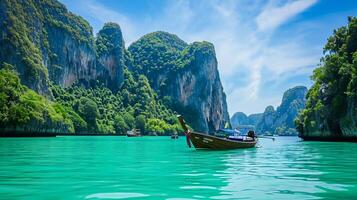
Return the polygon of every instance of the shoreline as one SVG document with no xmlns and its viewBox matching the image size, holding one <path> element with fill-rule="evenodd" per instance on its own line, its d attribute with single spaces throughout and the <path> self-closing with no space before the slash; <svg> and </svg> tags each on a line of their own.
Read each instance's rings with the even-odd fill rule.
<svg viewBox="0 0 357 200">
<path fill-rule="evenodd" d="M 329 142 L 356 142 L 357 144 L 357 137 L 321 137 L 317 136 L 309 137 L 303 137 L 299 136 L 299 138 L 300 138 L 304 141 L 312 141 Z"/>
<path fill-rule="evenodd" d="M 55 136 L 59 134 L 54 133 L 44 132 L 22 131 L 0 131 L 0 137 L 17 137 L 15 138 L 24 137 L 57 137 Z"/>
<path fill-rule="evenodd" d="M 35 138 L 42 137 L 58 137 L 65 136 L 63 137 L 72 136 L 79 136 L 77 137 L 84 136 L 113 136 L 118 137 L 122 136 L 123 137 L 127 137 L 127 135 L 113 134 L 80 134 L 60 133 L 49 133 L 29 132 L 20 132 L 16 131 L 6 132 L 1 132 L 0 130 L 0 138 L 32 138 L 37 137 Z M 160 137 L 165 136 L 169 137 L 172 135 L 143 135 L 139 137 Z M 183 135 L 178 135 L 181 136 Z"/>
</svg>

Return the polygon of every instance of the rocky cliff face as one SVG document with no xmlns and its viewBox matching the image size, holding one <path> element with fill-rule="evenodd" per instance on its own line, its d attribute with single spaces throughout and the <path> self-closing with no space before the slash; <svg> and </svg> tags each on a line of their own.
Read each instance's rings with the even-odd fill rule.
<svg viewBox="0 0 357 200">
<path fill-rule="evenodd" d="M 115 105 L 131 105 L 127 111 L 136 116 L 141 114 L 153 118 L 170 114 L 174 110 L 184 115 L 186 119 L 196 131 L 211 132 L 222 127 L 229 122 L 226 100 L 217 68 L 217 61 L 213 45 L 207 42 L 196 42 L 189 45 L 173 34 L 162 32 L 157 32 L 146 35 L 129 47 L 130 53 L 125 48 L 120 26 L 109 22 L 99 31 L 97 38 L 93 37 L 92 28 L 84 19 L 71 13 L 62 4 L 55 0 L 2 0 L 0 4 L 0 66 L 12 65 L 20 75 L 21 83 L 54 101 L 60 99 L 67 107 L 72 99 L 66 99 L 70 95 L 61 92 L 63 88 L 70 88 L 74 85 L 81 85 L 86 87 L 103 85 L 119 96 Z M 149 115 L 149 103 L 150 99 L 158 101 L 155 114 Z M 136 85 L 135 80 L 143 83 L 139 90 L 135 87 L 121 88 L 125 81 L 132 86 Z M 113 126 L 112 122 L 105 119 L 96 122 L 103 127 Z M 116 113 L 110 110 L 111 118 L 114 118 Z M 124 72 L 127 72 L 129 78 L 124 80 Z M 159 96 L 152 92 L 151 86 L 155 89 Z M 146 90 L 153 94 L 148 98 Z M 150 86 L 147 82 L 146 76 L 150 82 Z M 158 113 L 160 109 L 163 113 Z M 172 122 L 176 120 L 166 120 Z"/>
<path fill-rule="evenodd" d="M 193 125 L 196 130 L 207 132 L 213 132 L 218 129 L 224 127 L 225 123 L 230 121 L 227 110 L 226 99 L 220 80 L 219 74 L 217 68 L 217 62 L 212 44 L 206 43 L 195 43 L 188 47 L 192 53 L 193 61 L 179 71 L 174 80 L 168 86 L 168 91 L 172 91 L 170 93 L 166 93 L 173 99 L 177 99 L 180 104 L 196 113 L 197 117 L 190 119 L 195 122 Z"/>
<path fill-rule="evenodd" d="M 255 130 L 260 134 L 268 134 L 291 135 L 296 135 L 297 131 L 295 130 L 295 126 L 294 121 L 298 114 L 300 110 L 304 108 L 306 103 L 306 99 L 305 97 L 307 93 L 307 88 L 302 86 L 298 86 L 284 92 L 281 105 L 275 110 L 273 106 L 268 106 L 263 113 L 253 114 L 248 116 L 241 112 L 237 112 L 232 116 L 231 121 L 232 127 L 234 128 L 240 125 L 251 125 L 255 126 Z"/>
<path fill-rule="evenodd" d="M 124 43 L 119 26 L 117 27 L 106 25 L 98 35 L 97 45 L 101 47 L 97 59 L 92 29 L 88 23 L 80 17 L 71 13 L 61 4 L 54 0 L 41 1 L 37 0 L 22 1 L 18 0 L 5 0 L 0 2 L 1 35 L 0 42 L 1 46 L 0 61 L 8 63 L 15 66 L 20 75 L 22 83 L 41 94 L 51 97 L 52 95 L 49 89 L 49 81 L 61 86 L 66 87 L 79 83 L 87 86 L 98 79 L 102 81 L 109 87 L 114 89 L 118 89 L 122 83 L 123 79 L 124 53 Z M 104 47 L 106 51 L 102 51 Z"/>
<path fill-rule="evenodd" d="M 275 111 L 273 106 L 268 106 L 265 110 L 262 116 L 256 126 L 257 133 L 266 133 L 284 135 L 290 135 L 297 134 L 295 127 L 294 121 L 298 114 L 300 110 L 301 110 L 305 107 L 306 101 L 307 88 L 302 86 L 298 86 L 293 88 L 286 91 L 283 96 L 281 105 Z"/>
<path fill-rule="evenodd" d="M 257 132 L 260 133 L 274 133 L 275 129 L 275 119 L 277 118 L 276 116 L 276 112 L 273 106 L 268 106 L 265 110 L 261 118 L 257 124 L 256 129 Z"/>
<path fill-rule="evenodd" d="M 237 112 L 234 114 L 233 115 L 230 120 L 232 127 L 233 128 L 235 128 L 240 125 L 250 125 L 250 123 L 248 117 L 245 113 L 241 112 Z"/>
<path fill-rule="evenodd" d="M 51 96 L 47 86 L 49 86 L 48 79 L 48 72 L 46 67 L 44 67 L 41 53 L 42 53 L 41 49 L 44 49 L 44 44 L 41 43 L 44 33 L 33 30 L 37 28 L 41 29 L 44 25 L 39 18 L 37 11 L 37 8 L 32 6 L 34 2 L 26 1 L 20 1 L 22 2 L 5 0 L 0 2 L 0 17 L 1 21 L 0 34 L 0 61 L 3 62 L 9 63 L 16 67 L 17 71 L 20 73 L 20 77 L 23 83 L 42 94 L 47 96 Z M 29 30 L 28 26 L 31 22 L 31 27 Z"/>
<path fill-rule="evenodd" d="M 280 127 L 285 126 L 291 128 L 295 128 L 295 126 L 294 121 L 296 117 L 301 109 L 305 108 L 306 100 L 307 88 L 303 86 L 298 86 L 293 88 L 286 91 L 283 96 L 281 105 L 277 108 L 276 113 L 277 117 L 275 121 L 275 125 L 276 127 Z"/>
<path fill-rule="evenodd" d="M 154 32 L 143 37 L 129 47 L 129 50 L 133 56 L 135 65 L 132 70 L 137 73 L 146 75 L 153 86 L 163 98 L 167 100 L 171 108 L 184 115 L 185 119 L 190 123 L 195 130 L 206 132 L 213 132 L 224 126 L 227 121 L 229 124 L 229 118 L 227 110 L 226 99 L 221 83 L 217 66 L 217 61 L 213 45 L 207 42 L 198 42 L 188 45 L 177 37 L 177 36 L 163 32 Z"/>
<path fill-rule="evenodd" d="M 48 35 L 47 40 L 48 38 L 49 49 L 52 54 L 47 54 L 47 52 L 43 52 L 44 64 L 47 68 L 49 73 L 50 80 L 59 85 L 63 87 L 68 87 L 76 83 L 80 83 L 87 86 L 89 85 L 90 80 L 94 80 L 96 77 L 96 57 L 94 49 L 93 44 L 89 42 L 81 42 L 76 39 L 72 34 L 66 31 L 59 27 L 53 26 L 48 26 L 47 31 Z"/>
<path fill-rule="evenodd" d="M 99 31 L 96 41 L 97 63 L 97 75 L 98 79 L 102 80 L 109 88 L 115 91 L 119 90 L 123 82 L 124 78 L 124 70 L 127 53 L 125 46 L 124 41 L 120 27 L 114 23 L 108 23 L 104 25 L 103 29 Z"/>
<path fill-rule="evenodd" d="M 260 120 L 263 114 L 264 113 L 255 113 L 257 114 L 252 114 L 248 116 L 248 117 L 250 124 L 256 126 L 257 124 Z"/>
<path fill-rule="evenodd" d="M 230 123 L 231 121 L 232 128 L 235 128 L 239 126 L 240 125 L 250 125 L 255 126 L 262 116 L 264 114 L 260 113 L 256 114 L 252 114 L 248 116 L 245 113 L 241 112 L 236 112 L 231 118 Z"/>
</svg>

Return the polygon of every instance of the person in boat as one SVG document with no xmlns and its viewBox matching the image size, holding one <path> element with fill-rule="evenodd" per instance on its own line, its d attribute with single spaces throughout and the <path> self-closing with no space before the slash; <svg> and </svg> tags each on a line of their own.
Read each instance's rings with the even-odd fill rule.
<svg viewBox="0 0 357 200">
<path fill-rule="evenodd" d="M 247 138 L 251 138 L 253 141 L 256 137 L 255 132 L 251 130 L 249 132 L 248 130 L 247 137 Z"/>
</svg>

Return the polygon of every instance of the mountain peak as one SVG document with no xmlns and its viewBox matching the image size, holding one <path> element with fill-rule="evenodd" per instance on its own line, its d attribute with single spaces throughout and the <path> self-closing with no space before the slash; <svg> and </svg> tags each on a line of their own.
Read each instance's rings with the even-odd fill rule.
<svg viewBox="0 0 357 200">
<path fill-rule="evenodd" d="M 153 43 L 155 44 L 160 43 L 164 46 L 168 46 L 176 50 L 183 50 L 187 45 L 187 43 L 185 42 L 176 35 L 174 34 L 163 31 L 154 31 L 156 32 L 149 33 L 143 36 L 136 41 L 131 45 L 129 46 L 135 46 L 136 43 L 141 43 L 146 42 Z"/>
</svg>

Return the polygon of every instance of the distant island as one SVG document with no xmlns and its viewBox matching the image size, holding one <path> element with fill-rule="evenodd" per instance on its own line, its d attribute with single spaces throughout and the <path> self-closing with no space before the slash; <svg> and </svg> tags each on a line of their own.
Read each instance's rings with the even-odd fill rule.
<svg viewBox="0 0 357 200">
<path fill-rule="evenodd" d="M 255 127 L 255 131 L 259 134 L 273 135 L 288 136 L 298 135 L 297 130 L 296 132 L 294 121 L 298 114 L 305 106 L 306 101 L 305 97 L 307 92 L 307 88 L 303 86 L 297 86 L 290 89 L 285 92 L 284 93 L 281 104 L 275 110 L 273 106 L 268 106 L 263 113 L 253 114 L 246 116 L 244 113 L 240 112 L 235 113 L 232 117 L 231 120 L 232 127 L 235 128 L 244 125 L 251 125 Z"/>
<path fill-rule="evenodd" d="M 94 38 L 92 28 L 86 20 L 68 11 L 64 5 L 55 0 L 34 1 L 5 0 L 0 2 L 1 35 L 0 44 L 0 132 L 22 132 L 68 134 L 123 134 L 136 127 L 143 133 L 171 134 L 182 131 L 176 119 L 176 113 L 182 114 L 193 129 L 205 132 L 211 132 L 224 126 L 229 120 L 225 96 L 217 68 L 217 61 L 213 44 L 206 42 L 195 42 L 189 45 L 175 35 L 159 31 L 144 36 L 125 49 L 124 42 L 120 26 L 114 23 L 106 23 Z"/>
</svg>

